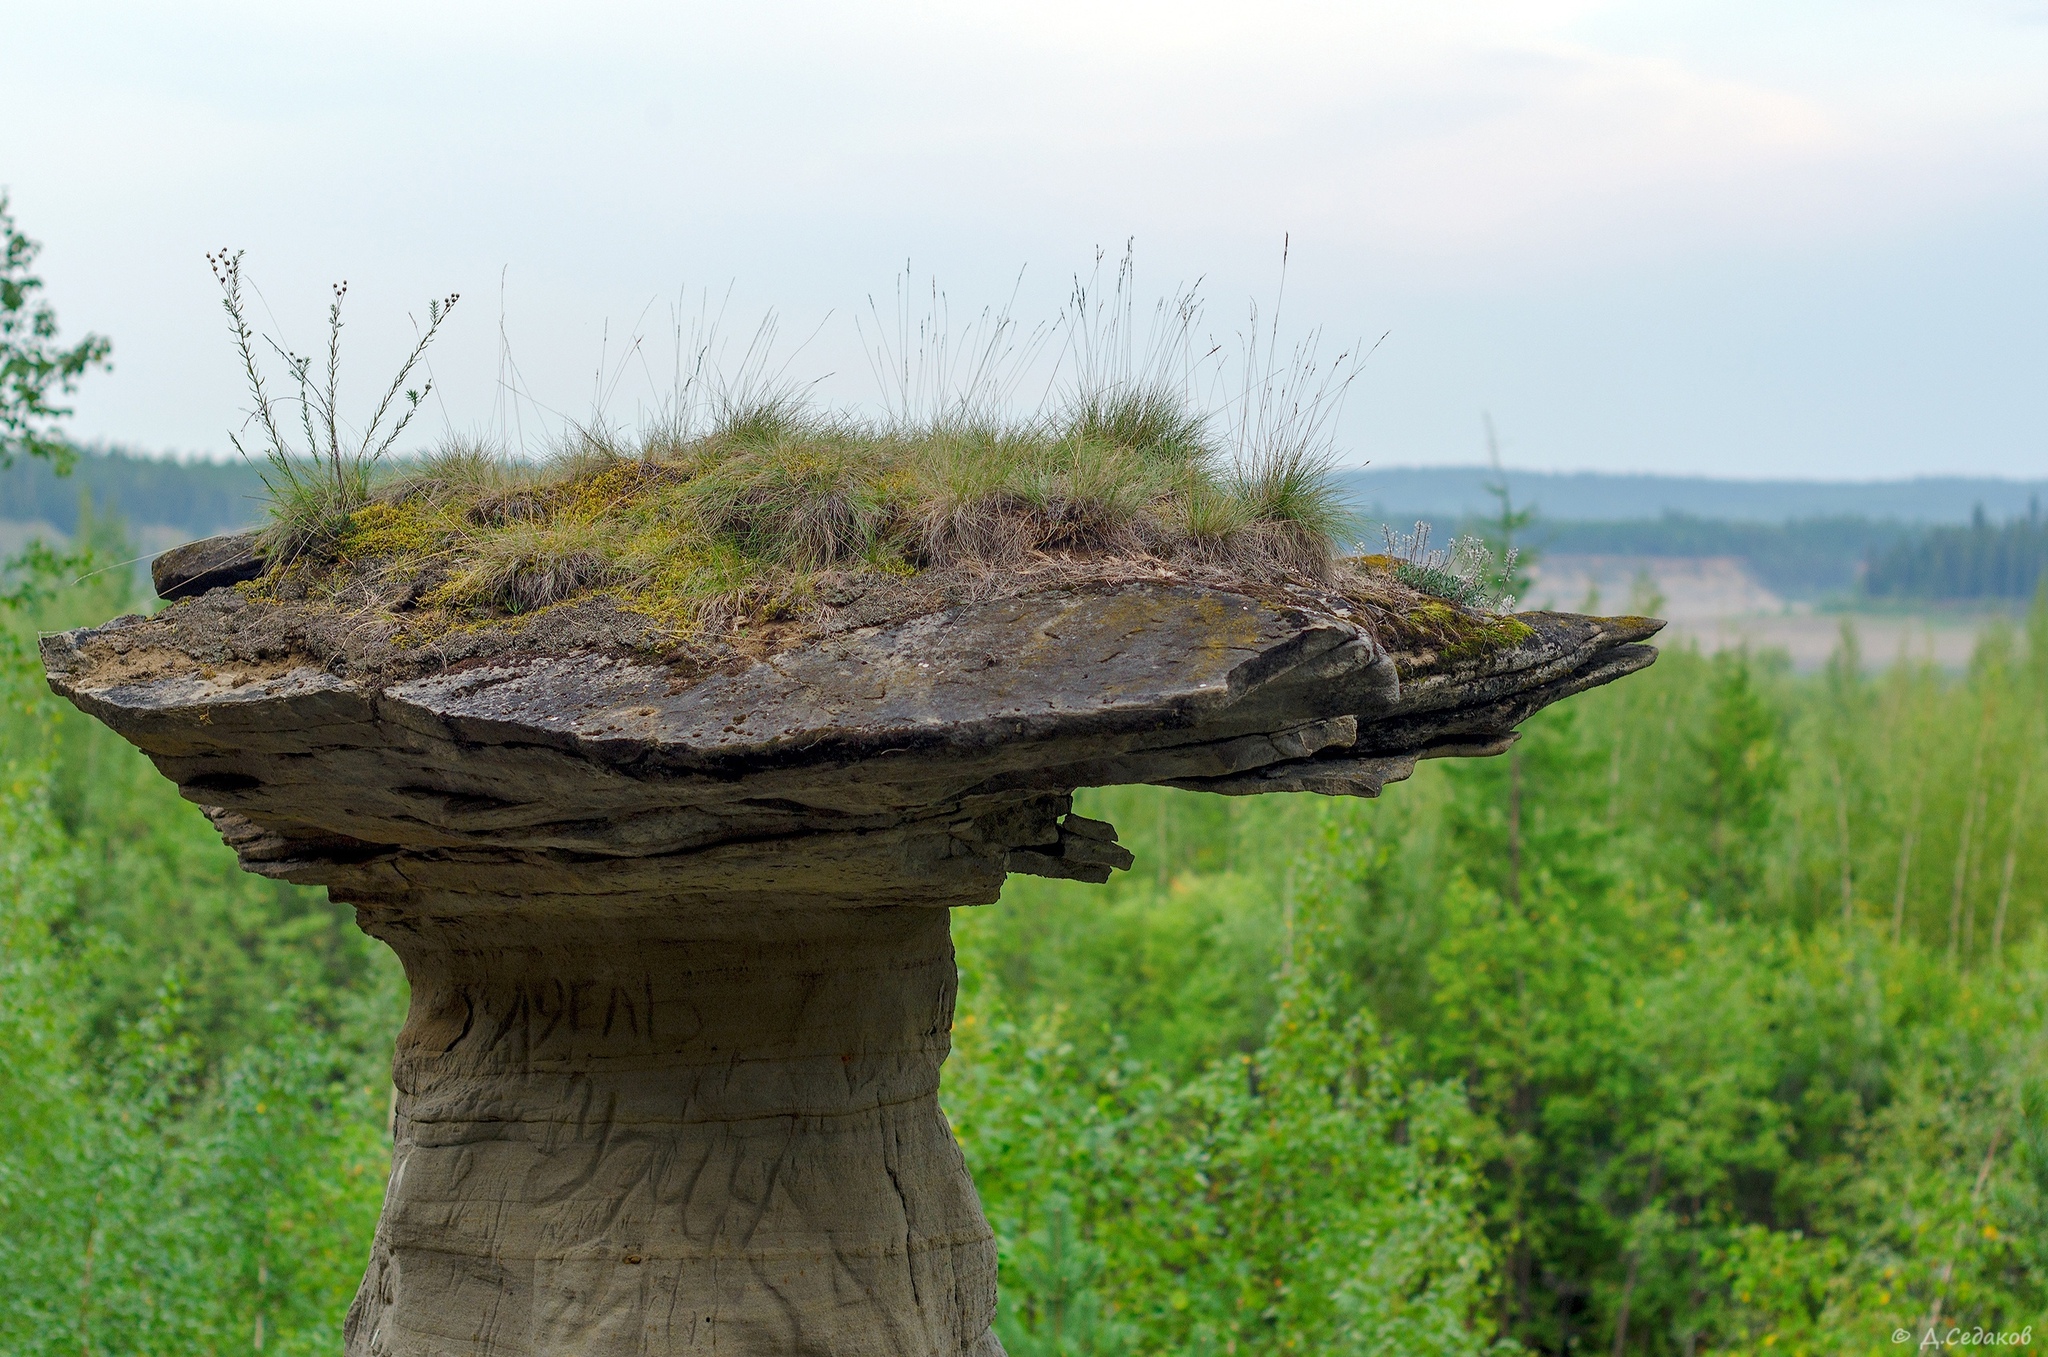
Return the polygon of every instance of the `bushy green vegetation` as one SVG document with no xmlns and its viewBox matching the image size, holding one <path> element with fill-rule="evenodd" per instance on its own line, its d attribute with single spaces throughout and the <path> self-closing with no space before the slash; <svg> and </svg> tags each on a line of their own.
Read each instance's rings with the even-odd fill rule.
<svg viewBox="0 0 2048 1357">
<path fill-rule="evenodd" d="M 1531 1351 L 1865 1353 L 1928 1321 L 2015 1331 L 2048 1311 L 2048 602 L 2019 630 L 1993 631 L 1964 677 L 1907 667 L 1866 679 L 1849 648 L 1824 675 L 1799 679 L 1765 658 L 1670 652 L 1649 672 L 1544 712 L 1511 758 L 1431 763 L 1376 802 L 1115 789 L 1083 795 L 1082 810 L 1117 822 L 1139 866 L 1106 888 L 1016 878 L 1001 905 L 956 916 L 964 988 L 944 1095 L 1002 1244 L 1004 1342 L 1026 1354 Z M 251 878 L 141 756 L 46 694 L 32 658 L 32 629 L 100 619 L 133 604 L 112 572 L 10 616 L 0 726 L 0 947 L 0 1351 L 181 1354 L 254 1348 L 330 1353 L 367 1246 L 387 1160 L 385 1057 L 404 1001 L 396 965 L 320 894 Z M 124 549 L 87 523 L 111 560 Z"/>
<path fill-rule="evenodd" d="M 1446 1090 L 1463 1120 L 1438 1122 L 1433 1143 L 1460 1147 L 1441 1167 L 1482 1228 L 1492 1265 L 1470 1290 L 1473 1351 L 1494 1331 L 1537 1351 L 1865 1353 L 1930 1320 L 2017 1330 L 2048 1311 L 2048 954 L 2040 928 L 2048 895 L 2048 749 L 2048 603 L 2019 638 L 1994 632 L 1964 680 L 1901 667 L 1874 682 L 1859 676 L 1851 645 L 1825 675 L 1801 680 L 1756 657 L 1669 652 L 1650 673 L 1544 712 L 1511 758 L 1429 766 L 1374 804 L 1280 797 L 1228 802 L 1131 789 L 1093 794 L 1087 812 L 1117 821 L 1141 866 L 1093 896 L 1053 883 L 1013 882 L 1004 905 L 961 922 L 966 970 L 990 978 L 1014 1024 L 1049 1024 L 1068 1042 L 1073 1083 L 1110 1080 L 1122 1064 L 1196 1082 L 1249 1057 L 1248 1078 L 1289 1023 L 1287 974 L 1308 969 L 1326 1010 L 1368 1022 L 1393 1085 L 1412 1101 Z M 1135 1247 L 1104 1265 L 1083 1312 L 1146 1315 L 1159 1303 Z M 1123 1239 L 1121 1198 L 1076 1213 L 1079 1239 Z M 1095 1169 L 1086 1157 L 1039 1195 L 1084 1203 Z M 1314 1276 L 1307 1246 L 1274 1266 L 1276 1292 Z M 967 1137 L 979 1173 L 1015 1152 Z M 1275 1312 L 1262 1340 L 1239 1350 L 1276 1350 L 1291 1326 Z M 1012 1333 L 1038 1323 L 1021 1296 L 1004 1312 Z M 1335 1157 L 1301 1199 L 1339 1189 Z M 1320 1338 L 1307 1350 L 1370 1351 Z M 1192 1341 L 1133 1350 L 1209 1351 Z"/>
<path fill-rule="evenodd" d="M 126 572 L 110 572 L 0 616 L 0 971 L 0 1277 L 0 1350 L 11 1354 L 74 1353 L 335 1352 L 388 1169 L 388 1040 L 402 1009 L 396 965 L 323 895 L 245 875 L 208 825 L 133 748 L 47 693 L 34 654 L 34 630 L 110 616 L 130 604 Z M 107 561 L 130 555 L 117 533 L 86 518 L 80 535 Z"/>
</svg>

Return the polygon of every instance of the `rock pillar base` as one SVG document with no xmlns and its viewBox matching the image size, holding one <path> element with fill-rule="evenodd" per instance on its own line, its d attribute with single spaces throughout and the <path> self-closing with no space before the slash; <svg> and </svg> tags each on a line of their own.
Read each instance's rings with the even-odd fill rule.
<svg viewBox="0 0 2048 1357">
<path fill-rule="evenodd" d="M 362 925 L 401 954 L 412 985 L 411 1009 L 397 1045 L 394 1167 L 369 1269 L 345 1327 L 348 1357 L 600 1357 L 696 1353 L 914 1357 L 994 1357 L 995 1244 L 936 1096 L 957 987 L 947 909 L 922 906 L 710 910 L 696 903 L 579 917 L 578 902 L 446 896 L 360 906 Z"/>
</svg>

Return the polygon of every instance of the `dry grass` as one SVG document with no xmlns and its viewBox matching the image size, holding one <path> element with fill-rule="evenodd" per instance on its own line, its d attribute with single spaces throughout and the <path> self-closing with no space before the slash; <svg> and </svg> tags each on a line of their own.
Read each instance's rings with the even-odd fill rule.
<svg viewBox="0 0 2048 1357">
<path fill-rule="evenodd" d="M 656 433 L 631 441 L 579 432 L 542 465 L 517 461 L 476 444 L 450 444 L 375 489 L 324 550 L 306 553 L 280 571 L 295 592 L 350 594 L 399 611 L 436 615 L 449 625 L 524 614 L 600 593 L 681 633 L 725 630 L 742 618 L 803 612 L 821 577 L 850 575 L 897 581 L 937 572 L 1013 575 L 1108 565 L 1201 566 L 1259 582 L 1326 580 L 1345 517 L 1318 459 L 1305 453 L 1235 458 L 1211 436 L 1205 420 L 1155 389 L 1093 397 L 1057 419 L 1007 425 L 879 426 L 813 411 L 784 398 L 733 410 L 700 437 Z"/>
</svg>

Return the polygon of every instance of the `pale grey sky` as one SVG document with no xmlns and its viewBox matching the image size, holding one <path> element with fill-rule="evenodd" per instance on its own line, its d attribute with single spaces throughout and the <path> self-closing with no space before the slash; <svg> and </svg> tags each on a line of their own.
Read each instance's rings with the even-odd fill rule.
<svg viewBox="0 0 2048 1357">
<path fill-rule="evenodd" d="M 940 279 L 958 312 L 1005 297 L 1022 267 L 1021 311 L 1048 318 L 1095 251 L 1134 237 L 1143 288 L 1204 278 L 1211 327 L 1227 335 L 1251 297 L 1273 298 L 1283 234 L 1294 241 L 1284 317 L 1342 340 L 1388 334 L 1353 391 L 1339 432 L 1349 458 L 1387 465 L 1468 462 L 1480 455 L 1480 411 L 1491 410 L 1517 466 L 1773 476 L 2042 475 L 2048 451 L 2048 0 L 1202 4 L 490 4 L 0 3 L 0 177 L 22 225 L 47 245 L 42 268 L 68 331 L 111 334 L 118 367 L 80 392 L 74 432 L 150 448 L 220 450 L 241 398 L 202 252 L 237 245 L 288 338 L 311 345 L 331 280 L 351 281 L 351 371 L 367 387 L 428 295 L 465 295 L 434 362 L 448 421 L 473 430 L 492 420 L 503 330 L 534 400 L 582 416 L 606 339 L 664 326 L 678 292 L 732 287 L 729 325 L 775 309 L 787 336 L 817 335 L 793 364 L 835 402 L 875 395 L 852 320 L 903 268 Z M 627 420 L 654 392 L 629 372 L 609 412 Z"/>
</svg>

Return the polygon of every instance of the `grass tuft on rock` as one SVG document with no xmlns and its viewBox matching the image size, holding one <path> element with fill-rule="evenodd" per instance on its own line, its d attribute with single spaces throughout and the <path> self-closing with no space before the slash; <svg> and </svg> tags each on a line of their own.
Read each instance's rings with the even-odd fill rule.
<svg viewBox="0 0 2048 1357">
<path fill-rule="evenodd" d="M 959 604 L 1055 588 L 1172 580 L 1334 610 L 1367 628 L 1409 674 L 1484 662 L 1534 635 L 1493 597 L 1437 594 L 1393 556 L 1341 556 L 1354 524 L 1317 456 L 1298 450 L 1252 456 L 1211 436 L 1209 422 L 1151 391 L 1080 402 L 1061 417 L 1027 422 L 873 423 L 780 400 L 736 409 L 694 436 L 662 428 L 629 440 L 603 431 L 577 431 L 543 461 L 520 460 L 472 441 L 455 441 L 393 470 L 321 538 L 289 525 L 277 535 L 298 545 L 243 589 L 291 610 L 290 634 L 329 664 L 395 675 L 523 649 L 625 648 L 691 671 L 770 653 L 851 628 L 887 624 Z"/>
<path fill-rule="evenodd" d="M 774 325 L 766 322 L 732 381 L 714 368 L 710 332 L 699 335 L 652 427 L 630 438 L 600 424 L 574 429 L 540 462 L 462 438 L 399 464 L 385 459 L 433 386 L 406 386 L 458 297 L 438 298 L 365 423 L 339 415 L 343 283 L 332 291 L 324 368 L 251 327 L 242 292 L 241 253 L 211 255 L 265 463 L 273 519 L 253 548 L 265 574 L 236 587 L 272 606 L 262 624 L 331 667 L 400 674 L 523 649 L 635 648 L 679 667 L 715 665 L 841 631 L 1050 587 L 1109 587 L 1144 578 L 1255 593 L 1282 604 L 1305 598 L 1365 623 L 1423 667 L 1515 641 L 1507 597 L 1480 543 L 1341 559 L 1339 548 L 1357 526 L 1330 483 L 1330 422 L 1364 355 L 1320 362 L 1314 335 L 1278 359 L 1275 327 L 1241 335 L 1244 380 L 1209 414 L 1186 399 L 1206 361 L 1191 346 L 1199 303 L 1190 291 L 1161 304 L 1143 361 L 1132 346 L 1131 259 L 1122 262 L 1113 293 L 1079 281 L 1061 322 L 1074 372 L 1056 414 L 1009 418 L 1005 366 L 1021 352 L 1007 312 L 990 313 L 965 370 L 952 363 L 950 333 L 935 311 L 913 355 L 907 309 L 896 348 L 884 337 L 872 356 L 900 387 L 883 421 L 820 410 L 765 365 Z M 273 395 L 258 348 L 285 364 L 284 395 Z"/>
<path fill-rule="evenodd" d="M 632 441 L 582 431 L 542 463 L 521 461 L 470 441 L 452 442 L 373 487 L 362 504 L 330 524 L 290 523 L 306 506 L 281 497 L 277 535 L 298 545 L 265 586 L 300 596 L 347 594 L 394 611 L 437 614 L 447 626 L 520 616 L 596 593 L 684 632 L 729 625 L 740 612 L 800 611 L 824 575 L 901 581 L 938 572 L 987 578 L 1110 566 L 1201 568 L 1264 583 L 1328 581 L 1348 518 L 1318 457 L 1306 452 L 1237 456 L 1211 436 L 1207 420 L 1156 389 L 1094 396 L 1058 418 L 1011 425 L 881 426 L 779 400 L 735 409 L 697 437 L 661 430 Z"/>
</svg>

